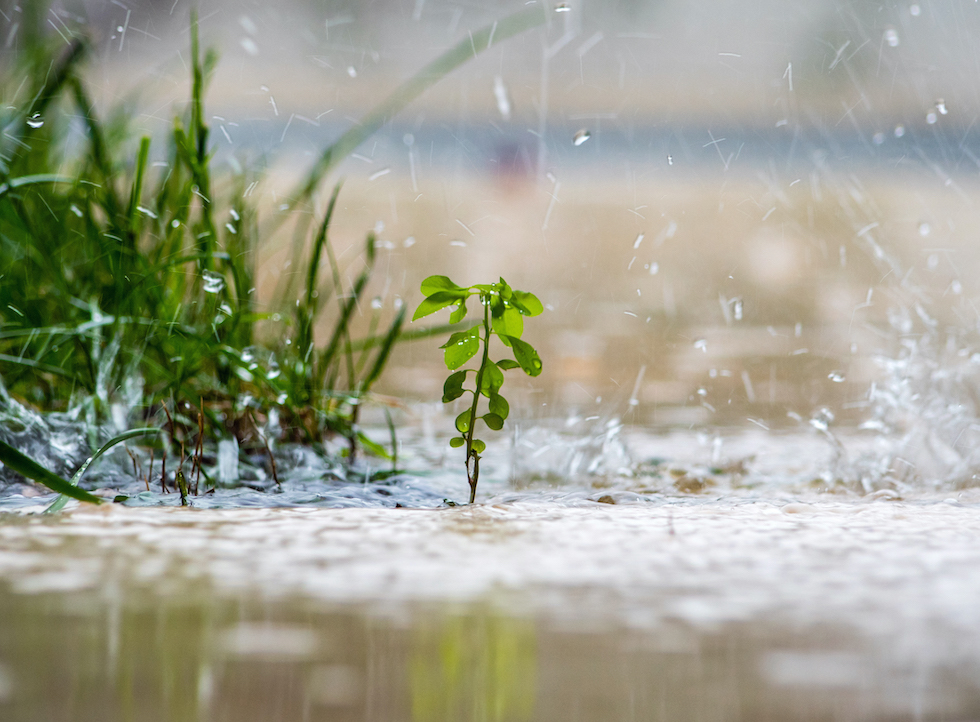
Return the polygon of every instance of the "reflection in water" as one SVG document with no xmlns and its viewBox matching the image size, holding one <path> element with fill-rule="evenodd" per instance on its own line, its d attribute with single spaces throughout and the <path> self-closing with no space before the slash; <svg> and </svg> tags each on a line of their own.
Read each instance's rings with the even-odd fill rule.
<svg viewBox="0 0 980 722">
<path fill-rule="evenodd" d="M 409 666 L 412 718 L 414 722 L 435 722 L 445 720 L 484 722 L 531 720 L 535 704 L 537 655 L 534 628 L 526 622 L 487 614 L 461 617 L 452 616 L 435 628 L 421 627 Z"/>
</svg>

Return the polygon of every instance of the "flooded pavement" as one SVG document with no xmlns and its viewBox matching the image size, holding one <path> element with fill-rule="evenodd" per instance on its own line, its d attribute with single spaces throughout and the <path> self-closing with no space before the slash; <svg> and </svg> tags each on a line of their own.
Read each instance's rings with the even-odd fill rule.
<svg viewBox="0 0 980 722">
<path fill-rule="evenodd" d="M 672 461 L 633 462 L 631 474 L 594 474 L 590 482 L 513 484 L 507 463 L 491 466 L 477 506 L 445 507 L 441 496 L 464 495 L 465 481 L 454 464 L 419 481 L 430 493 L 430 508 L 392 508 L 362 500 L 353 508 L 201 508 L 240 505 L 227 491 L 186 510 L 158 494 L 157 507 L 78 507 L 58 516 L 38 515 L 46 498 L 8 498 L 0 529 L 0 711 L 3 720 L 596 720 L 699 719 L 908 720 L 971 719 L 980 715 L 980 492 L 973 488 L 865 492 L 858 484 L 816 485 L 813 470 L 826 467 L 827 444 L 814 436 L 788 436 L 775 445 L 760 432 L 715 441 L 681 433 L 660 437 L 634 433 L 628 444 L 638 458 L 651 449 L 671 450 Z M 719 447 L 743 462 L 709 463 Z M 390 483 L 395 500 L 420 493 Z"/>
</svg>

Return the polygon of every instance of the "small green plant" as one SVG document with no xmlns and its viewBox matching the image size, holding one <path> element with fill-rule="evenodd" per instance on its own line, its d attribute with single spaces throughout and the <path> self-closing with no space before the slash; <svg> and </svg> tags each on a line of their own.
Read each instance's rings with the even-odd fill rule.
<svg viewBox="0 0 980 722">
<path fill-rule="evenodd" d="M 474 503 L 479 475 L 479 462 L 486 444 L 473 436 L 477 422 L 481 420 L 492 430 L 500 430 L 509 414 L 509 404 L 500 393 L 504 380 L 504 371 L 520 367 L 528 376 L 538 376 L 542 370 L 541 359 L 533 347 L 521 339 L 524 324 L 523 317 L 540 315 L 543 310 L 541 302 L 531 293 L 512 289 L 502 277 L 498 283 L 461 287 L 445 276 L 430 276 L 421 283 L 421 291 L 426 297 L 414 314 L 413 321 L 450 306 L 456 306 L 450 317 L 451 324 L 463 322 L 467 312 L 466 301 L 476 295 L 483 309 L 482 320 L 469 328 L 452 334 L 443 346 L 446 366 L 452 372 L 444 383 L 443 403 L 450 403 L 468 393 L 473 394 L 470 406 L 456 417 L 455 426 L 460 435 L 449 440 L 452 447 L 466 449 L 465 464 L 470 491 L 469 503 Z M 495 362 L 490 359 L 490 339 L 495 334 L 504 345 L 512 350 L 514 359 L 502 359 Z M 478 369 L 459 369 L 480 351 L 482 343 L 482 357 Z M 478 409 L 481 396 L 488 398 L 488 411 L 479 416 Z M 473 389 L 464 387 L 469 373 L 475 374 Z"/>
</svg>

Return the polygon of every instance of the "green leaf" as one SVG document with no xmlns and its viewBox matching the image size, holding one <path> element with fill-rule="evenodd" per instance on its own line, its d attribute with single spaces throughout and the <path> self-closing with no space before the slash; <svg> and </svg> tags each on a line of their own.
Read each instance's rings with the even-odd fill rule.
<svg viewBox="0 0 980 722">
<path fill-rule="evenodd" d="M 162 429 L 156 428 L 140 428 L 126 431 L 112 438 L 82 464 L 69 481 L 72 487 L 77 487 L 81 478 L 94 461 L 118 444 L 139 436 L 144 436 L 164 433 Z M 46 509 L 44 513 L 51 513 L 59 511 L 66 505 L 68 496 L 74 496 L 63 491 L 60 496 Z"/>
<path fill-rule="evenodd" d="M 539 315 L 544 311 L 543 306 L 540 301 L 534 294 L 527 292 L 515 290 L 510 303 L 523 314 L 529 316 L 535 316 Z"/>
<path fill-rule="evenodd" d="M 449 443 L 452 448 L 459 448 L 465 444 L 465 438 L 460 436 L 461 437 L 454 437 L 450 439 Z"/>
<path fill-rule="evenodd" d="M 520 338 L 523 332 L 523 317 L 518 309 L 508 306 L 503 310 L 502 314 L 493 318 L 493 329 L 504 342 L 506 346 L 510 344 L 502 337 L 507 336 Z"/>
<path fill-rule="evenodd" d="M 421 285 L 421 292 L 427 297 L 442 291 L 450 291 L 468 295 L 467 289 L 461 287 L 456 284 L 447 277 L 439 275 L 434 275 L 426 278 Z"/>
<path fill-rule="evenodd" d="M 468 331 L 452 334 L 449 340 L 443 347 L 445 351 L 444 357 L 447 368 L 453 370 L 464 364 L 478 352 L 480 344 L 479 335 L 479 324 Z"/>
<path fill-rule="evenodd" d="M 485 396 L 489 396 L 493 394 L 503 386 L 504 378 L 502 371 L 492 361 L 488 361 L 488 365 L 484 368 L 484 374 L 482 379 L 480 392 Z"/>
<path fill-rule="evenodd" d="M 466 370 L 451 374 L 447 379 L 444 385 L 444 394 L 442 399 L 443 403 L 448 403 L 462 396 L 465 391 L 463 386 L 466 376 Z"/>
<path fill-rule="evenodd" d="M 503 359 L 495 363 L 499 368 L 505 370 L 510 370 L 516 368 L 520 368 L 520 364 L 515 361 L 511 359 Z"/>
<path fill-rule="evenodd" d="M 487 426 L 493 430 L 498 431 L 503 428 L 504 421 L 502 417 L 495 413 L 486 413 L 481 417 L 487 425 Z"/>
<path fill-rule="evenodd" d="M 484 442 L 478 439 L 474 439 L 472 443 L 472 447 L 474 451 L 478 454 L 482 454 L 485 450 L 486 446 Z"/>
<path fill-rule="evenodd" d="M 450 323 L 454 324 L 462 321 L 465 316 L 467 311 L 465 301 L 461 300 L 456 310 L 451 313 L 450 319 Z"/>
<path fill-rule="evenodd" d="M 470 410 L 466 410 L 455 419 L 455 428 L 462 434 L 467 433 L 470 427 Z"/>
<path fill-rule="evenodd" d="M 490 395 L 489 402 L 489 410 L 504 420 L 509 416 L 509 404 L 504 397 L 495 393 Z"/>
<path fill-rule="evenodd" d="M 40 483 L 52 490 L 79 500 L 97 504 L 101 503 L 101 499 L 89 493 L 72 486 L 69 482 L 45 468 L 29 457 L 0 440 L 0 461 L 15 472 Z"/>
<path fill-rule="evenodd" d="M 455 304 L 461 301 L 459 295 L 448 291 L 440 291 L 424 299 L 415 312 L 412 319 L 413 321 Z"/>
<path fill-rule="evenodd" d="M 529 344 L 515 337 L 510 337 L 511 344 L 514 352 L 515 358 L 525 373 L 531 376 L 538 376 L 542 370 L 542 363 L 535 349 Z"/>
</svg>

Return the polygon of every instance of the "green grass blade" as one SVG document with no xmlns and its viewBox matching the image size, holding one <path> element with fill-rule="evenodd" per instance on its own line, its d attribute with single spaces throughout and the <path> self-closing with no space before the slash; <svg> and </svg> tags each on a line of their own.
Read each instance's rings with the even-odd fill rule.
<svg viewBox="0 0 980 722">
<path fill-rule="evenodd" d="M 23 187 L 38 184 L 56 183 L 71 184 L 76 181 L 69 177 L 52 174 L 34 174 L 36 175 L 24 176 L 12 179 L 7 182 L 0 184 L 0 197 L 4 196 L 10 191 Z"/>
<path fill-rule="evenodd" d="M 390 327 L 383 341 L 370 371 L 361 384 L 362 391 L 367 392 L 382 373 L 394 345 L 397 340 L 407 312 L 407 306 L 402 306 Z"/>
<path fill-rule="evenodd" d="M 296 189 L 292 196 L 294 203 L 304 201 L 311 196 L 322 179 L 330 170 L 412 101 L 451 72 L 463 65 L 479 53 L 489 48 L 491 42 L 497 44 L 513 36 L 543 24 L 546 20 L 546 12 L 540 4 L 522 10 L 469 35 L 452 48 L 426 66 L 414 76 L 400 86 L 385 100 L 325 150 L 309 174 L 304 184 Z"/>
<path fill-rule="evenodd" d="M 4 442 L 0 439 L 0 460 L 5 465 L 16 472 L 45 486 L 54 491 L 79 500 L 96 504 L 102 503 L 101 499 L 89 493 L 75 487 L 59 476 L 49 471 L 32 459 Z"/>
<path fill-rule="evenodd" d="M 98 458 L 118 444 L 135 437 L 163 433 L 163 430 L 155 428 L 142 428 L 130 430 L 118 435 L 105 444 L 94 454 L 85 461 L 68 483 L 72 492 L 80 492 L 77 486 L 83 474 Z M 56 491 L 61 491 L 61 495 L 46 509 L 44 513 L 53 513 L 61 510 L 67 502 L 67 496 L 79 497 L 67 491 L 56 489 Z"/>
</svg>

